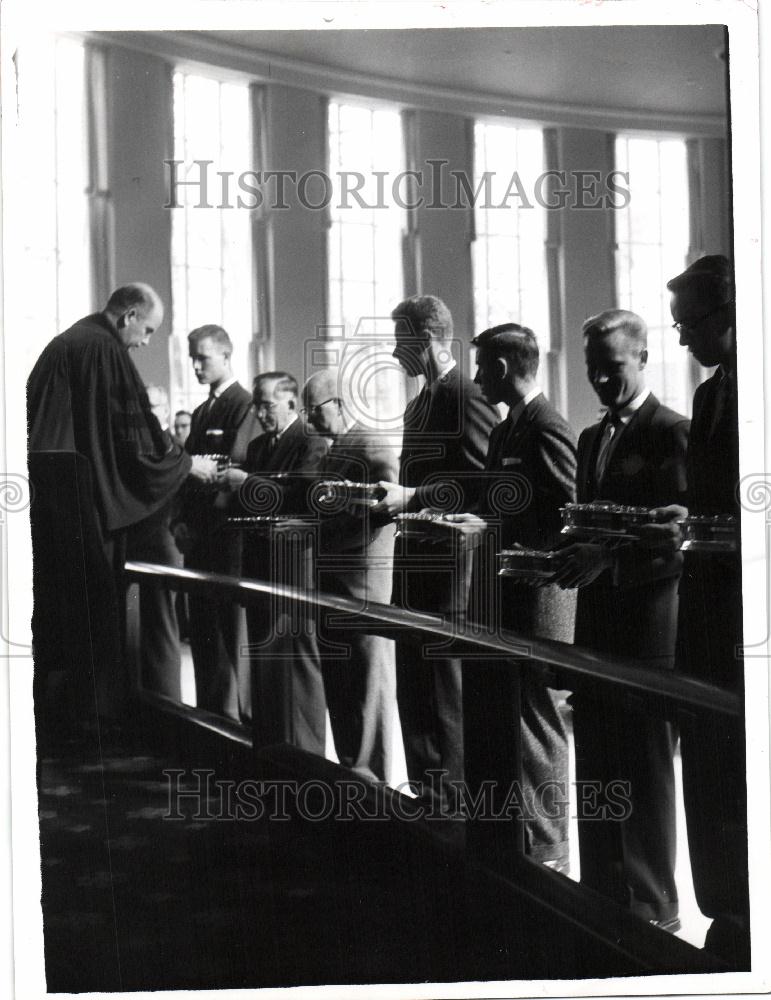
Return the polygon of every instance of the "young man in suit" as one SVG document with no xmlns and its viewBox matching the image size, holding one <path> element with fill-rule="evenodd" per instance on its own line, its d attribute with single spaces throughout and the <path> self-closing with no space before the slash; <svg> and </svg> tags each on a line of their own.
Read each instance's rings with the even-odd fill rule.
<svg viewBox="0 0 771 1000">
<path fill-rule="evenodd" d="M 407 298 L 393 310 L 396 344 L 393 355 L 409 377 L 424 376 L 424 386 L 405 411 L 398 484 L 383 481 L 387 496 L 373 510 L 393 517 L 402 512 L 440 506 L 452 495 L 456 511 L 466 510 L 478 499 L 479 473 L 484 466 L 490 432 L 499 420 L 499 414 L 452 357 L 453 321 L 447 305 L 434 295 Z M 409 779 L 413 786 L 427 792 L 431 807 L 456 809 L 450 782 L 463 780 L 462 666 L 460 657 L 425 656 L 421 647 L 396 639 L 397 696 Z M 402 607 L 452 616 L 465 613 L 469 579 L 459 586 L 434 570 L 420 569 L 436 559 L 436 548 L 429 544 L 397 539 L 392 601 Z M 436 771 L 446 776 L 437 791 Z"/>
<path fill-rule="evenodd" d="M 247 618 L 253 689 L 253 723 L 255 746 L 285 741 L 322 756 L 325 751 L 325 702 L 315 621 L 292 605 L 284 605 L 280 598 L 268 599 L 248 609 Z M 297 379 L 285 371 L 271 371 L 256 376 L 252 402 L 263 433 L 249 443 L 242 469 L 230 469 L 223 475 L 223 486 L 238 493 L 235 504 L 242 515 L 308 514 L 308 491 L 329 448 L 329 440 L 310 429 L 299 412 Z M 312 586 L 312 524 L 304 534 L 275 532 L 269 535 L 250 532 L 243 542 L 243 575 L 281 585 L 308 588 Z"/>
<path fill-rule="evenodd" d="M 672 317 L 681 342 L 704 368 L 718 367 L 712 376 L 696 389 L 687 459 L 687 509 L 673 505 L 657 511 L 662 523 L 650 526 L 648 533 L 655 537 L 663 534 L 673 546 L 680 544 L 679 519 L 684 515 L 732 515 L 739 523 L 739 452 L 734 277 L 731 262 L 720 254 L 701 257 L 669 282 Z M 713 921 L 706 935 L 705 948 L 721 955 L 733 968 L 749 969 L 750 956 L 747 836 L 747 798 L 744 717 L 682 717 L 681 732 L 683 787 L 693 884 L 699 909 Z M 684 552 L 676 652 L 676 666 L 691 677 L 744 694 L 741 551 L 738 537 L 735 553 Z"/>
<path fill-rule="evenodd" d="M 389 780 L 396 683 L 392 640 L 334 624 L 333 614 L 322 630 L 322 669 L 325 691 L 337 756 L 341 763 L 371 779 Z M 315 585 L 321 590 L 354 599 L 363 606 L 370 602 L 389 603 L 391 591 L 395 525 L 370 515 L 368 507 L 347 508 L 336 514 L 320 519 L 319 526 Z M 333 445 L 318 469 L 320 479 L 374 484 L 382 480 L 391 481 L 398 476 L 398 457 L 382 435 L 351 420 L 341 393 L 339 374 L 327 368 L 312 375 L 303 388 L 303 400 L 308 420 L 318 434 L 331 440 Z"/>
<path fill-rule="evenodd" d="M 577 782 L 602 782 L 601 798 L 613 782 L 625 782 L 629 813 L 622 819 L 599 820 L 596 815 L 578 815 L 582 881 L 646 919 L 672 930 L 679 929 L 677 892 L 674 875 L 676 852 L 674 754 L 676 730 L 668 720 L 652 710 L 641 709 L 606 686 L 586 686 L 572 696 Z M 607 411 L 603 419 L 581 432 L 578 447 L 578 502 L 604 501 L 650 508 L 684 501 L 686 482 L 686 454 L 689 420 L 660 403 L 645 385 L 648 331 L 642 318 L 629 311 L 613 309 L 587 319 L 582 328 L 588 380 Z M 597 544 L 576 544 L 565 549 L 559 579 L 566 588 L 579 586 L 575 643 L 604 653 L 643 660 L 656 669 L 669 670 L 673 668 L 677 613 L 677 592 L 683 560 L 677 552 L 666 558 L 634 544 L 611 550 Z"/>
<path fill-rule="evenodd" d="M 239 652 L 243 636 L 243 614 L 238 605 L 227 605 L 197 593 L 190 593 L 188 602 L 190 643 L 193 659 L 198 707 L 238 720 L 250 714 L 248 662 Z M 234 447 L 238 433 L 245 425 L 251 429 L 251 395 L 236 380 L 231 368 L 232 342 L 224 328 L 214 325 L 205 325 L 192 331 L 188 336 L 190 358 L 198 383 L 209 387 L 209 398 L 194 410 L 185 449 L 191 455 L 222 454 L 237 462 L 244 458 Z M 196 488 L 187 483 L 175 529 L 175 537 L 185 556 L 185 568 L 228 574 L 234 570 L 234 555 L 229 534 L 224 527 L 224 516 L 216 501 L 216 490 Z"/>
<path fill-rule="evenodd" d="M 536 381 L 540 353 L 533 330 L 510 322 L 482 332 L 471 342 L 477 347 L 477 381 L 490 404 L 505 403 L 509 408 L 508 416 L 491 434 L 485 467 L 485 488 L 477 508 L 495 542 L 479 547 L 473 595 L 477 602 L 472 614 L 489 627 L 510 629 L 521 635 L 573 642 L 575 599 L 556 586 L 533 587 L 513 579 L 498 578 L 494 553 L 514 545 L 549 550 L 560 535 L 560 507 L 574 499 L 576 458 L 574 433 L 545 397 Z M 550 685 L 552 677 L 544 665 L 525 660 L 520 668 L 500 662 L 474 666 L 464 674 L 467 748 L 481 764 L 477 779 L 491 778 L 514 742 L 513 757 L 521 762 L 521 785 L 525 851 L 531 858 L 563 872 L 568 866 L 568 758 L 567 737 L 558 694 Z M 485 773 L 485 753 L 491 770 Z"/>
</svg>

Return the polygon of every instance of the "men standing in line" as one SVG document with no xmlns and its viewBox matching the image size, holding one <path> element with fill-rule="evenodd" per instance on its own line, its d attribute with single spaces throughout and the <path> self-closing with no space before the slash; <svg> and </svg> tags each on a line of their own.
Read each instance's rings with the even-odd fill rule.
<svg viewBox="0 0 771 1000">
<path fill-rule="evenodd" d="M 681 723 L 683 788 L 694 890 L 700 910 L 713 921 L 706 935 L 705 948 L 719 954 L 737 969 L 749 969 L 750 955 L 747 841 L 747 804 L 744 719 L 683 716 Z M 734 280 L 731 263 L 720 254 L 702 257 L 669 282 L 672 315 L 682 343 L 703 367 L 718 366 L 714 374 L 696 390 L 687 458 L 688 514 L 709 516 L 728 515 L 736 518 L 738 535 L 740 508 L 738 499 L 739 459 Z M 735 553 L 685 552 L 680 598 L 676 655 L 676 667 L 694 678 L 743 694 L 741 551 L 738 538 Z M 673 546 L 679 543 L 679 520 L 687 511 L 672 505 L 657 512 L 664 523 L 648 528 L 650 537 L 669 536 Z"/>
<path fill-rule="evenodd" d="M 406 408 L 398 484 L 382 482 L 387 495 L 374 509 L 376 514 L 396 515 L 442 504 L 452 493 L 457 511 L 470 509 L 478 499 L 479 473 L 484 466 L 490 432 L 500 419 L 496 408 L 485 400 L 478 386 L 462 373 L 452 355 L 453 321 L 447 305 L 434 295 L 408 297 L 393 310 L 396 344 L 393 355 L 411 378 L 423 375 L 426 384 Z M 425 656 L 422 648 L 397 638 L 396 643 L 397 695 L 409 781 L 417 788 L 436 789 L 436 771 L 443 772 L 446 782 L 440 782 L 439 807 L 455 809 L 450 782 L 463 780 L 462 659 L 455 657 Z M 469 560 L 467 577 L 459 587 L 429 568 L 436 551 L 432 545 L 399 538 L 395 552 L 393 603 L 411 609 L 450 615 L 465 614 L 471 565 Z"/>
<path fill-rule="evenodd" d="M 79 719 L 120 717 L 126 709 L 126 679 L 123 661 L 122 571 L 125 558 L 126 529 L 162 508 L 189 474 L 205 482 L 214 476 L 213 462 L 190 458 L 170 442 L 151 412 L 146 392 L 129 352 L 146 343 L 163 320 L 163 306 L 157 293 L 146 284 L 131 284 L 115 290 L 103 311 L 84 318 L 50 342 L 37 361 L 28 381 L 29 464 L 33 496 L 31 511 L 34 565 L 33 631 L 38 719 L 44 707 L 47 671 L 70 670 L 69 693 L 73 695 L 73 711 Z"/>
<path fill-rule="evenodd" d="M 315 622 L 277 597 L 249 608 L 247 615 L 249 646 L 252 669 L 255 746 L 284 741 L 321 755 L 325 753 L 325 704 Z M 298 412 L 298 381 L 286 371 L 270 371 L 256 376 L 252 401 L 263 433 L 250 442 L 242 469 L 229 469 L 221 479 L 227 489 L 238 492 L 238 508 L 242 514 L 306 513 L 307 509 L 307 489 L 329 447 L 327 439 L 310 430 Z M 279 530 L 265 534 L 248 533 L 244 541 L 243 575 L 282 585 L 312 587 L 311 551 L 307 534 L 283 533 Z"/>
<path fill-rule="evenodd" d="M 486 486 L 477 509 L 495 535 L 495 551 L 515 545 L 539 550 L 550 549 L 559 536 L 561 525 L 560 508 L 575 498 L 576 443 L 572 430 L 544 396 L 536 381 L 540 352 L 532 330 L 510 322 L 482 332 L 471 342 L 477 347 L 477 381 L 490 404 L 505 403 L 510 407 L 507 419 L 492 431 L 485 467 Z M 519 670 L 508 663 L 477 664 L 464 674 L 464 684 L 474 685 L 463 697 L 467 712 L 465 733 L 469 757 L 481 761 L 478 779 L 490 778 L 498 763 L 496 759 L 519 734 L 525 851 L 532 859 L 566 871 L 569 863 L 568 824 L 568 747 L 558 694 L 550 685 L 551 677 L 545 666 L 528 661 Z M 554 584 L 535 588 L 514 579 L 500 579 L 486 558 L 487 547 L 480 548 L 475 583 L 486 590 L 494 582 L 491 598 L 476 601 L 485 625 L 513 630 L 520 635 L 573 642 L 575 599 Z M 490 773 L 486 772 L 485 753 L 490 754 Z"/>
<path fill-rule="evenodd" d="M 578 815 L 581 881 L 643 917 L 673 931 L 679 928 L 675 865 L 676 849 L 674 755 L 676 729 L 659 711 L 636 707 L 628 698 L 603 685 L 583 688 L 572 695 L 577 782 L 602 782 L 602 796 L 612 782 L 626 782 L 630 813 L 622 819 L 599 821 L 596 815 Z M 651 508 L 684 502 L 686 486 L 686 454 L 689 420 L 661 404 L 645 385 L 647 330 L 644 321 L 634 313 L 616 308 L 587 319 L 582 328 L 588 379 L 607 412 L 601 421 L 584 430 L 578 440 L 578 502 L 602 501 Z M 564 587 L 579 587 L 575 643 L 602 653 L 646 661 L 653 669 L 673 669 L 677 615 L 677 591 L 683 559 L 678 552 L 665 556 L 631 543 L 611 550 L 599 544 L 580 543 L 563 549 L 559 580 Z"/>
<path fill-rule="evenodd" d="M 387 781 L 390 775 L 391 742 L 396 688 L 392 641 L 382 637 L 328 623 L 322 630 L 322 675 L 336 751 L 340 763 L 372 779 Z M 372 517 L 367 507 L 359 507 L 358 512 L 349 507 L 333 516 L 320 517 L 315 582 L 317 589 L 355 599 L 363 604 L 370 602 L 388 603 L 391 591 L 394 538 L 394 525 Z M 308 421 L 318 433 L 331 440 L 333 445 L 319 467 L 319 479 L 367 483 L 396 480 L 398 473 L 398 457 L 384 439 L 358 423 L 351 422 L 342 398 L 338 375 L 328 368 L 311 375 L 302 391 Z M 344 647 L 335 655 L 334 647 Z"/>
<path fill-rule="evenodd" d="M 250 715 L 249 671 L 246 659 L 239 651 L 243 641 L 243 613 L 240 606 L 212 599 L 201 593 L 190 593 L 188 602 L 190 642 L 195 674 L 197 707 L 238 719 Z M 244 456 L 233 451 L 237 433 L 250 418 L 251 396 L 237 381 L 231 367 L 232 343 L 228 333 L 219 325 L 205 325 L 192 331 L 188 336 L 190 358 L 199 384 L 209 386 L 209 397 L 193 413 L 190 434 L 184 447 L 191 455 L 214 454 L 240 461 Z M 185 568 L 228 574 L 234 569 L 233 538 L 224 528 L 224 514 L 216 505 L 216 491 L 187 484 L 174 534 L 185 555 Z"/>
</svg>

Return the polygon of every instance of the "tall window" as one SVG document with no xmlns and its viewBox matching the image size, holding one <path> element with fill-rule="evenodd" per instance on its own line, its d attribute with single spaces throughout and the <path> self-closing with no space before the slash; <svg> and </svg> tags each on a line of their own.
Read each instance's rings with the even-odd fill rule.
<svg viewBox="0 0 771 1000">
<path fill-rule="evenodd" d="M 7 264 L 14 279 L 5 285 L 16 333 L 15 342 L 25 351 L 29 369 L 47 342 L 93 308 L 89 252 L 88 157 L 85 96 L 85 47 L 78 40 L 50 37 L 23 44 L 16 54 L 18 89 L 15 158 L 12 170 L 14 196 L 6 198 L 4 207 L 10 224 L 22 240 Z"/>
<path fill-rule="evenodd" d="M 227 190 L 223 190 L 221 174 L 231 170 L 236 177 L 252 167 L 248 86 L 180 72 L 174 74 L 174 159 L 182 163 L 177 165 L 176 203 L 181 206 L 172 210 L 172 374 L 173 408 L 193 408 L 206 396 L 196 380 L 188 357 L 187 336 L 191 329 L 207 324 L 221 324 L 234 342 L 233 369 L 239 380 L 248 384 L 250 343 L 252 338 L 253 275 L 250 212 L 235 207 L 237 192 L 234 177 L 229 178 Z M 194 161 L 212 161 L 206 168 Z M 205 197 L 201 183 L 204 169 Z"/>
<path fill-rule="evenodd" d="M 394 327 L 389 314 L 403 296 L 402 241 L 405 221 L 404 211 L 386 197 L 378 199 L 376 172 L 386 173 L 385 193 L 403 166 L 403 142 L 400 117 L 397 111 L 331 102 L 329 106 L 328 124 L 330 173 L 337 182 L 330 208 L 330 227 L 328 235 L 330 356 L 341 368 L 354 417 L 384 429 L 395 428 L 404 409 L 404 376 L 392 356 Z M 359 198 L 351 192 L 359 179 L 350 180 L 356 172 L 363 177 Z M 349 178 L 344 183 L 339 179 L 343 173 Z"/>
<path fill-rule="evenodd" d="M 512 321 L 531 327 L 537 336 L 542 353 L 548 350 L 550 334 L 546 253 L 546 210 L 538 204 L 534 194 L 537 179 L 544 171 L 543 133 L 541 129 L 477 121 L 474 130 L 475 238 L 472 253 L 474 285 L 475 333 L 494 325 Z"/>
<path fill-rule="evenodd" d="M 691 393 L 688 354 L 679 344 L 677 335 L 673 332 L 666 281 L 685 268 L 689 239 L 689 208 L 686 145 L 684 140 L 618 136 L 615 145 L 616 169 L 629 173 L 629 204 L 614 213 L 616 232 L 616 275 L 619 306 L 642 315 L 648 326 L 648 384 L 662 402 L 683 413 L 689 413 Z"/>
</svg>

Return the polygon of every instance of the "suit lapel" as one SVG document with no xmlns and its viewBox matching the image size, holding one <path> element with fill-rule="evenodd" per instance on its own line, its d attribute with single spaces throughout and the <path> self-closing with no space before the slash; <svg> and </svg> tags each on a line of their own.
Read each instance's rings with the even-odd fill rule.
<svg viewBox="0 0 771 1000">
<path fill-rule="evenodd" d="M 651 392 L 640 407 L 632 416 L 620 435 L 617 444 L 613 449 L 606 466 L 603 483 L 611 476 L 622 473 L 625 461 L 635 453 L 639 454 L 641 439 L 645 434 L 654 414 L 660 405 L 656 398 Z"/>
<path fill-rule="evenodd" d="M 280 471 L 284 470 L 296 446 L 298 438 L 298 434 L 302 435 L 304 431 L 302 423 L 302 418 L 298 417 L 293 423 L 281 436 L 273 453 L 270 457 L 270 466 L 272 471 Z"/>
<path fill-rule="evenodd" d="M 607 418 L 605 416 L 601 421 L 587 429 L 584 455 L 581 465 L 581 481 L 579 486 L 581 502 L 591 502 L 596 498 L 597 492 L 595 476 L 599 446 L 606 423 Z"/>
</svg>

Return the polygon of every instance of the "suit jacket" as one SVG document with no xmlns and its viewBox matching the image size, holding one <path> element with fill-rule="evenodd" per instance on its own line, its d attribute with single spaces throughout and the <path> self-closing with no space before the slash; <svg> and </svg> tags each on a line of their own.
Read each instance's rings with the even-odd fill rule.
<svg viewBox="0 0 771 1000">
<path fill-rule="evenodd" d="M 395 528 L 392 523 L 377 523 L 371 519 L 365 507 L 358 513 L 344 511 L 337 515 L 321 519 L 319 537 L 323 589 L 330 589 L 351 597 L 386 602 L 390 599 L 391 578 Z M 381 480 L 392 482 L 398 477 L 398 459 L 393 449 L 377 436 L 356 423 L 343 435 L 336 440 L 319 467 L 319 478 L 375 483 Z"/>
<path fill-rule="evenodd" d="M 207 431 L 214 429 L 223 429 L 221 453 L 230 456 L 232 460 L 239 462 L 243 460 L 243 455 L 233 455 L 232 451 L 238 430 L 245 419 L 250 418 L 252 395 L 237 382 L 230 386 L 210 404 L 208 399 L 197 407 L 192 414 L 190 434 L 185 444 L 186 451 L 190 454 L 212 454 L 212 446 L 207 437 Z"/>
<path fill-rule="evenodd" d="M 425 388 L 407 406 L 404 416 L 403 444 L 400 459 L 399 483 L 418 489 L 410 509 L 419 510 L 426 506 L 447 506 L 446 502 L 436 504 L 431 484 L 441 482 L 453 484 L 453 492 L 460 494 L 453 508 L 458 511 L 467 510 L 478 500 L 478 473 L 484 466 L 490 432 L 500 419 L 497 409 L 485 399 L 479 387 L 469 378 L 461 373 L 457 365 Z"/>
<path fill-rule="evenodd" d="M 678 667 L 705 681 L 737 689 L 742 681 L 742 661 L 735 651 L 742 641 L 742 594 L 741 554 L 722 555 L 686 552 L 680 591 L 680 612 L 677 659 Z M 698 388 L 694 396 L 692 424 L 688 450 L 688 505 L 690 514 L 728 514 L 738 517 L 741 512 L 736 490 L 739 479 L 737 394 L 733 375 L 722 387 L 723 373 L 719 370 Z"/>
<path fill-rule="evenodd" d="M 496 541 L 498 549 L 518 544 L 528 548 L 549 549 L 559 537 L 561 522 L 560 507 L 574 499 L 576 462 L 575 437 L 570 427 L 541 393 L 528 404 L 514 424 L 509 418 L 492 431 L 487 459 L 485 489 L 479 512 L 498 533 Z M 498 621 L 505 627 L 528 634 L 568 642 L 573 642 L 575 596 L 553 585 L 535 589 L 510 578 L 500 578 Z M 495 576 L 498 567 L 489 564 L 493 554 L 481 552 L 478 582 L 485 583 Z"/>
<path fill-rule="evenodd" d="M 217 445 L 218 453 L 229 455 L 234 461 L 240 461 L 244 456 L 231 454 L 237 433 L 244 422 L 251 421 L 251 394 L 237 382 L 230 386 L 210 404 L 208 399 L 194 410 L 191 421 L 191 430 L 184 448 L 190 454 L 211 454 L 213 446 L 206 433 L 209 429 L 218 429 L 223 431 L 221 443 Z M 216 556 L 216 552 L 209 543 L 213 534 L 221 528 L 224 516 L 220 509 L 215 508 L 216 490 L 208 485 L 203 485 L 189 479 L 181 495 L 180 511 L 174 518 L 185 522 L 196 541 L 192 550 L 188 555 L 187 564 L 199 568 L 224 570 L 225 566 Z M 210 561 L 214 551 L 215 562 Z"/>
<path fill-rule="evenodd" d="M 682 565 L 680 554 L 668 560 L 652 560 L 644 549 L 630 545 L 619 549 L 615 568 L 604 572 L 590 585 L 579 590 L 576 625 L 576 642 L 602 651 L 655 660 L 662 666 L 671 666 L 674 650 L 677 614 L 677 587 Z M 686 503 L 686 455 L 689 427 L 687 418 L 663 405 L 651 393 L 622 430 L 611 453 L 601 482 L 595 482 L 597 455 L 608 417 L 584 430 L 578 443 L 578 501 L 584 503 L 601 500 L 627 505 L 651 507 Z"/>
<path fill-rule="evenodd" d="M 262 434 L 252 440 L 247 447 L 243 469 L 251 475 L 239 492 L 240 505 L 243 512 L 259 514 L 288 513 L 305 513 L 308 509 L 308 486 L 316 481 L 319 465 L 329 449 L 329 441 L 312 430 L 299 416 L 281 435 L 275 449 L 271 448 L 271 434 Z M 273 480 L 266 495 L 261 475 L 289 474 L 284 481 Z"/>
<path fill-rule="evenodd" d="M 417 489 L 409 509 L 415 511 L 431 506 L 457 512 L 470 509 L 478 503 L 481 471 L 484 467 L 490 433 L 500 419 L 497 409 L 485 400 L 479 387 L 456 366 L 422 390 L 405 410 L 402 452 L 400 458 L 399 483 Z M 419 569 L 437 559 L 436 546 L 414 540 L 397 539 L 396 556 L 407 558 L 407 564 L 395 568 L 392 601 L 401 606 L 444 613 L 465 611 L 470 565 L 458 565 L 457 572 L 463 574 L 464 587 L 459 587 L 451 580 L 452 572 Z"/>
</svg>

